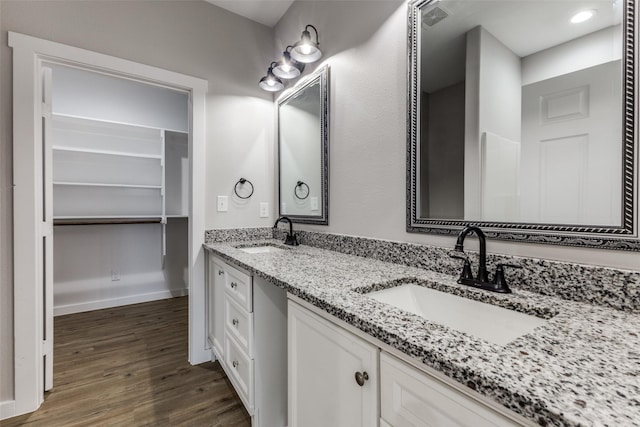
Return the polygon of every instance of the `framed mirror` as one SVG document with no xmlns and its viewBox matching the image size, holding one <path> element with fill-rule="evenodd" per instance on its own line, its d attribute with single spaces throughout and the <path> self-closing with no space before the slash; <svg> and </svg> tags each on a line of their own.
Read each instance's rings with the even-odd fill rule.
<svg viewBox="0 0 640 427">
<path fill-rule="evenodd" d="M 637 227 L 637 143 L 635 131 L 637 112 L 635 65 L 637 61 L 634 0 L 415 0 L 409 3 L 408 139 L 407 144 L 407 232 L 457 234 L 464 225 L 477 224 L 495 239 L 640 251 Z"/>
<path fill-rule="evenodd" d="M 328 225 L 328 87 L 329 67 L 324 66 L 306 79 L 299 82 L 291 89 L 283 94 L 277 101 L 278 150 L 279 176 L 279 215 L 289 217 L 293 222 Z"/>
</svg>

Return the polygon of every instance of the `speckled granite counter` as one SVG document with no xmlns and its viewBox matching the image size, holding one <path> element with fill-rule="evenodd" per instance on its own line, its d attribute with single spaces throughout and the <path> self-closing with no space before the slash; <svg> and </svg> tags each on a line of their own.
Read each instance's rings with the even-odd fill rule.
<svg viewBox="0 0 640 427">
<path fill-rule="evenodd" d="M 422 269 L 350 255 L 303 245 L 277 252 L 250 254 L 235 247 L 249 242 L 207 243 L 206 248 L 223 259 L 261 277 L 430 366 L 541 425 L 576 426 L 640 426 L 640 315 L 514 289 L 514 293 L 507 295 L 489 293 L 456 284 L 455 277 Z M 451 292 L 549 319 L 546 325 L 502 347 L 423 319 L 367 297 L 365 292 L 380 284 L 401 283 L 409 278 L 422 281 L 428 286 L 446 288 Z M 260 243 L 281 244 L 279 240 L 265 240 Z"/>
</svg>

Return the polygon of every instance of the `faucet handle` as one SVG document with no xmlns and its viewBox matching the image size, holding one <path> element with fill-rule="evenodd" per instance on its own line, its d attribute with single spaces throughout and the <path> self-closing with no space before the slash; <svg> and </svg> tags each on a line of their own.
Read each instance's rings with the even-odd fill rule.
<svg viewBox="0 0 640 427">
<path fill-rule="evenodd" d="M 518 269 L 524 268 L 520 265 L 507 263 L 498 263 L 496 266 L 496 271 L 492 283 L 494 286 L 494 291 L 506 293 L 512 293 L 506 281 L 504 274 L 504 268 L 506 267 Z"/>
<path fill-rule="evenodd" d="M 464 261 L 463 269 L 458 280 L 458 284 L 463 280 L 473 280 L 473 275 L 471 267 L 471 262 L 468 256 L 464 252 L 460 251 L 449 252 L 450 257 L 455 259 L 459 259 Z"/>
<path fill-rule="evenodd" d="M 497 264 L 496 265 L 496 272 L 500 271 L 503 272 L 504 272 L 504 267 L 507 267 L 517 269 L 521 269 L 523 268 L 521 265 L 509 263 L 499 263 Z"/>
</svg>

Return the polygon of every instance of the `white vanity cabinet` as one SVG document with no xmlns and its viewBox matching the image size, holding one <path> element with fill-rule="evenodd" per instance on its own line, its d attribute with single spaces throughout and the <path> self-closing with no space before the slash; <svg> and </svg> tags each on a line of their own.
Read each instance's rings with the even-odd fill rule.
<svg viewBox="0 0 640 427">
<path fill-rule="evenodd" d="M 289 427 L 364 426 L 378 426 L 378 348 L 290 300 L 288 306 L 288 348 L 289 370 L 288 386 L 289 400 Z"/>
<path fill-rule="evenodd" d="M 290 297 L 288 311 L 289 394 L 289 427 L 322 427 L 327 426 L 434 427 L 533 426 L 533 423 L 466 387 L 425 366 L 418 368 L 418 362 L 408 363 L 409 357 L 324 312 L 294 297 Z M 355 374 L 367 372 L 367 378 L 361 387 L 356 381 Z"/>
<path fill-rule="evenodd" d="M 286 292 L 260 278 L 255 278 L 208 252 L 207 291 L 207 338 L 212 348 L 212 360 L 218 360 L 248 412 L 252 417 L 252 427 L 286 427 L 287 390 L 286 385 L 287 365 L 286 342 L 287 318 Z"/>
</svg>

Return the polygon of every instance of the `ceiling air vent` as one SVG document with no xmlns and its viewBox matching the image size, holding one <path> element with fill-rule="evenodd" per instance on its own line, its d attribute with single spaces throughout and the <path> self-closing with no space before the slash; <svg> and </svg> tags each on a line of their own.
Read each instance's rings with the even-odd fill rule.
<svg viewBox="0 0 640 427">
<path fill-rule="evenodd" d="M 441 8 L 436 6 L 424 14 L 422 20 L 422 25 L 425 27 L 431 27 L 447 17 L 449 15 L 445 10 Z"/>
</svg>

